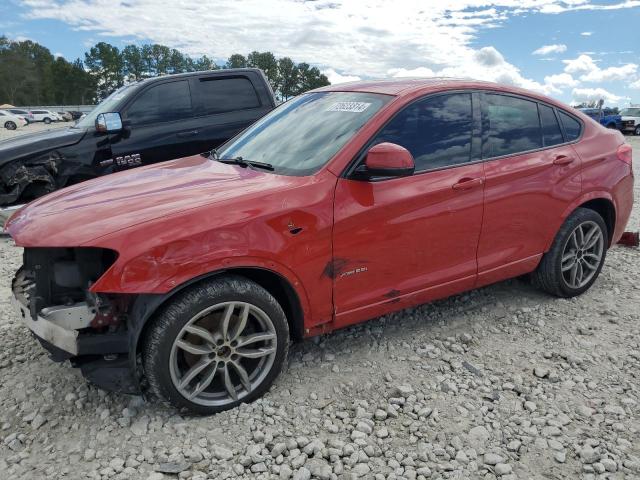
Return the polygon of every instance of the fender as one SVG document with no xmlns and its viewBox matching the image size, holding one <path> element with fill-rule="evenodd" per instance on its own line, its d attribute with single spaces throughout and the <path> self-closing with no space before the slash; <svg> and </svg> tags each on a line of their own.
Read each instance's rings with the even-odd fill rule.
<svg viewBox="0 0 640 480">
<path fill-rule="evenodd" d="M 560 227 L 573 211 L 574 211 L 581 205 L 591 200 L 602 199 L 610 201 L 614 206 L 614 211 L 618 211 L 617 205 L 610 192 L 602 190 L 596 190 L 584 193 L 579 197 L 571 202 L 563 212 L 558 223 L 555 228 L 551 230 L 553 233 L 549 237 L 545 243 L 545 252 L 549 250 L 554 239 L 557 231 Z"/>
</svg>

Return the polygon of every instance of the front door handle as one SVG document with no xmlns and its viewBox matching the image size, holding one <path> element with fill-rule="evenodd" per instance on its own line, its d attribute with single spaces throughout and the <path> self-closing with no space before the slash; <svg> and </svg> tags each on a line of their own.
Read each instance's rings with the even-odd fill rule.
<svg viewBox="0 0 640 480">
<path fill-rule="evenodd" d="M 483 178 L 462 178 L 451 187 L 455 190 L 467 190 L 483 185 L 484 181 Z"/>
<path fill-rule="evenodd" d="M 179 138 L 186 138 L 194 136 L 198 134 L 200 132 L 197 130 L 194 130 L 190 131 L 176 133 Z"/>
<path fill-rule="evenodd" d="M 553 161 L 554 166 L 555 165 L 567 165 L 573 162 L 574 160 L 575 159 L 571 156 L 563 155 L 558 155 Z"/>
</svg>

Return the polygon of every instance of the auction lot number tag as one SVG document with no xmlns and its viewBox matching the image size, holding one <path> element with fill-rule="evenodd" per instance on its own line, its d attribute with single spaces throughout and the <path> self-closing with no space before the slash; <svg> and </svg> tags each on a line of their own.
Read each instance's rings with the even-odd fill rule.
<svg viewBox="0 0 640 480">
<path fill-rule="evenodd" d="M 337 102 L 328 107 L 326 111 L 343 112 L 360 113 L 366 110 L 372 103 L 360 102 Z"/>
</svg>

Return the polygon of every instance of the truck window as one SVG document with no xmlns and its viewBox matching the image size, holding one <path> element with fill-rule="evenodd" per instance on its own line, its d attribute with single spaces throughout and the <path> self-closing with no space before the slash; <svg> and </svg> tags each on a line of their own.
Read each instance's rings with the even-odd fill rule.
<svg viewBox="0 0 640 480">
<path fill-rule="evenodd" d="M 198 86 L 198 95 L 203 109 L 203 113 L 207 115 L 245 109 L 256 108 L 260 106 L 260 102 L 253 86 L 249 79 L 243 77 L 227 78 L 205 77 L 199 79 Z"/>
<path fill-rule="evenodd" d="M 127 110 L 126 118 L 130 120 L 132 125 L 139 125 L 163 122 L 173 121 L 191 117 L 193 113 L 189 85 L 187 80 L 165 83 L 153 86 L 142 93 Z"/>
</svg>

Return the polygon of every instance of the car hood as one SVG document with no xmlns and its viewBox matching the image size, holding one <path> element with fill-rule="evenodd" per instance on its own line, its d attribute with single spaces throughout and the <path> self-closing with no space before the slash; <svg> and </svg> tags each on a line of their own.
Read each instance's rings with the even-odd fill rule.
<svg viewBox="0 0 640 480">
<path fill-rule="evenodd" d="M 59 128 L 21 135 L 6 140 L 0 141 L 0 167 L 5 164 L 13 160 L 72 145 L 77 143 L 83 138 L 86 133 L 86 129 L 70 128 Z"/>
<path fill-rule="evenodd" d="M 303 177 L 284 176 L 221 163 L 198 155 L 113 174 L 87 181 L 52 193 L 29 204 L 15 213 L 5 226 L 18 246 L 30 247 L 82 246 L 102 236 L 158 218 L 167 218 L 177 213 L 217 203 L 216 208 L 226 208 L 241 198 L 255 198 L 257 203 L 271 192 L 281 193 L 289 187 L 301 183 Z"/>
</svg>

